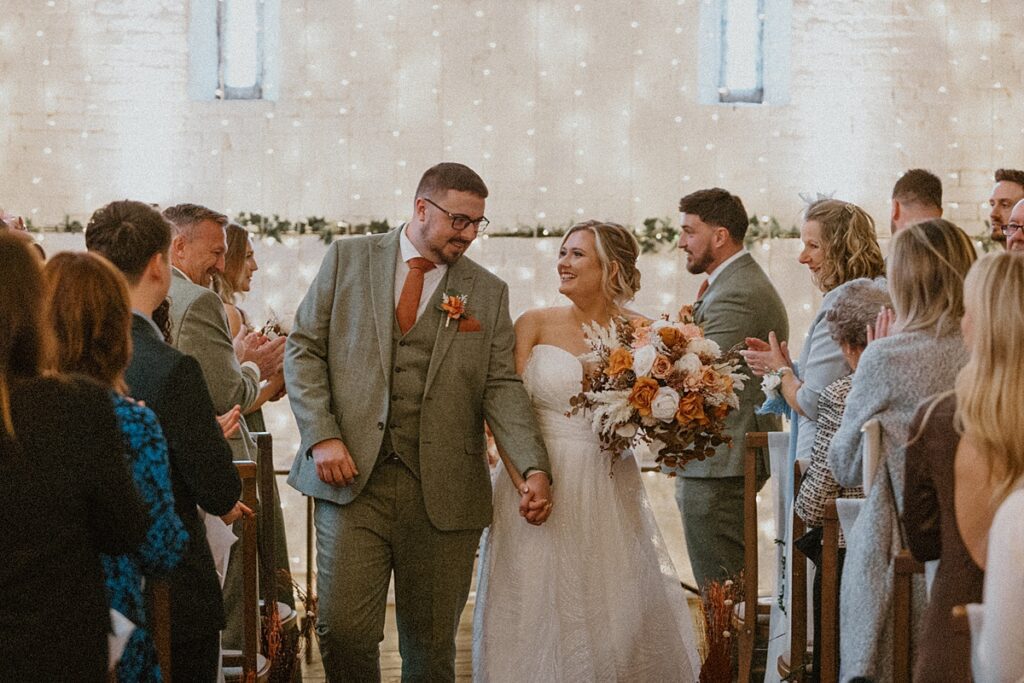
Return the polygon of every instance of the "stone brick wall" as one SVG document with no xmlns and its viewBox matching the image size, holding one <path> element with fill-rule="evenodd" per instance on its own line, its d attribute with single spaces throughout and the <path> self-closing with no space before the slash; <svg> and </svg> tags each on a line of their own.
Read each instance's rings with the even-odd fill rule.
<svg viewBox="0 0 1024 683">
<path fill-rule="evenodd" d="M 435 2 L 281 0 L 279 97 L 274 102 L 201 102 L 188 99 L 190 3 L 214 0 L 4 0 L 0 20 L 0 202 L 42 223 L 87 215 L 102 202 L 127 196 L 157 202 L 197 201 L 233 212 L 252 209 L 297 218 L 312 214 L 352 220 L 405 217 L 421 170 L 440 159 L 462 160 L 479 170 L 493 191 L 487 210 L 497 227 L 564 222 L 583 215 L 636 222 L 647 216 L 674 216 L 680 194 L 709 185 L 723 185 L 742 195 L 752 211 L 777 215 L 785 226 L 798 219 L 801 192 L 829 192 L 864 205 L 886 230 L 891 183 L 906 167 L 925 166 L 942 175 L 949 215 L 973 233 L 980 231 L 994 167 L 1024 165 L 1024 99 L 1021 94 L 1024 50 L 1016 49 L 1024 24 L 1019 0 L 801 0 L 792 3 L 790 103 L 780 106 L 714 106 L 697 104 L 698 42 L 696 35 L 702 0 L 619 3 L 597 2 L 442 0 Z"/>
</svg>

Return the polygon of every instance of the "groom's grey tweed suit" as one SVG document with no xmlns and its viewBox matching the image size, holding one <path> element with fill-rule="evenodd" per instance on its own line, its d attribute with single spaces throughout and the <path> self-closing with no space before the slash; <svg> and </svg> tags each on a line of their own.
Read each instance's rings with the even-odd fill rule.
<svg viewBox="0 0 1024 683">
<path fill-rule="evenodd" d="M 285 368 L 288 391 L 302 439 L 288 483 L 317 500 L 318 581 L 321 602 L 318 626 L 327 674 L 331 680 L 379 679 L 378 644 L 382 638 L 388 583 L 393 567 L 404 680 L 451 680 L 454 676 L 454 634 L 468 594 L 474 557 L 481 530 L 491 522 L 491 490 L 483 424 L 485 419 L 519 471 L 551 471 L 529 399 L 515 370 L 507 284 L 464 256 L 451 265 L 414 326 L 402 336 L 395 320 L 395 275 L 401 226 L 388 234 L 342 239 L 331 246 L 299 309 L 286 349 Z M 337 488 L 320 481 L 309 449 L 318 442 L 339 437 L 349 449 L 359 474 L 352 485 Z M 467 314 L 480 322 L 478 331 L 460 331 L 457 320 L 447 325 L 438 305 L 443 291 L 467 295 Z"/>
<path fill-rule="evenodd" d="M 726 419 L 726 431 L 732 438 L 732 446 L 720 445 L 712 458 L 688 464 L 677 482 L 676 498 L 682 515 L 687 547 L 696 580 L 701 587 L 708 581 L 736 576 L 743 568 L 743 483 L 744 435 L 749 432 L 780 430 L 780 417 L 755 415 L 755 408 L 765 400 L 758 379 L 752 377 L 738 394 L 740 407 Z M 776 290 L 766 274 L 747 252 L 724 267 L 694 306 L 694 321 L 703 327 L 706 337 L 717 342 L 723 351 L 743 342 L 746 337 L 767 339 L 769 331 L 774 331 L 780 341 L 787 340 L 789 330 L 786 310 Z M 767 454 L 762 454 L 763 472 L 766 479 L 768 471 Z M 749 377 L 750 373 L 744 364 L 743 369 Z"/>
</svg>

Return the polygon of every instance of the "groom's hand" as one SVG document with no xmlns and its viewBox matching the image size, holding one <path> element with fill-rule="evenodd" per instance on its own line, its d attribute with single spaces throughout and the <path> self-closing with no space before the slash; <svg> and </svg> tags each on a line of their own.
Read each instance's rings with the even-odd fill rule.
<svg viewBox="0 0 1024 683">
<path fill-rule="evenodd" d="M 336 487 L 342 487 L 350 485 L 358 475 L 354 462 L 347 448 L 340 439 L 327 439 L 316 444 L 311 448 L 318 476 L 323 482 Z"/>
<path fill-rule="evenodd" d="M 550 515 L 553 505 L 549 479 L 547 473 L 540 471 L 535 471 L 521 484 L 520 491 L 522 495 L 520 505 L 520 514 L 531 524 L 539 526 L 545 522 Z"/>
</svg>

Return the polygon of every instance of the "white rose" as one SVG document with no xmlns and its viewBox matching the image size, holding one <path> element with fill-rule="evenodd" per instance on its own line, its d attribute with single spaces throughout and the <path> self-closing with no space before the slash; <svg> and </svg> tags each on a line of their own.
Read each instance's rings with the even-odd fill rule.
<svg viewBox="0 0 1024 683">
<path fill-rule="evenodd" d="M 762 391 L 767 394 L 776 390 L 781 383 L 781 379 L 780 375 L 772 373 L 764 374 L 761 385 Z"/>
<path fill-rule="evenodd" d="M 615 432 L 618 436 L 626 438 L 631 438 L 637 433 L 637 426 L 632 423 L 626 423 L 619 426 L 615 429 Z"/>
<path fill-rule="evenodd" d="M 720 348 L 718 344 L 712 340 L 705 338 L 698 338 L 690 341 L 687 347 L 687 352 L 710 358 L 717 358 L 720 354 Z"/>
<path fill-rule="evenodd" d="M 693 353 L 685 353 L 675 362 L 674 367 L 676 370 L 685 375 L 695 374 L 701 372 L 701 362 L 698 356 Z"/>
<path fill-rule="evenodd" d="M 648 345 L 635 351 L 634 356 L 633 370 L 638 377 L 649 375 L 657 355 L 656 349 L 652 346 Z"/>
<path fill-rule="evenodd" d="M 652 416 L 663 421 L 669 421 L 674 418 L 679 404 L 680 397 L 677 391 L 669 387 L 660 387 L 657 392 L 651 404 Z"/>
</svg>

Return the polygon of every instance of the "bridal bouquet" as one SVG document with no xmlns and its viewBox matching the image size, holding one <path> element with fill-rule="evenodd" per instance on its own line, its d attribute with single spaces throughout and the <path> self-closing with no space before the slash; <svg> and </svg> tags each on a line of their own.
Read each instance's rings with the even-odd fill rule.
<svg viewBox="0 0 1024 683">
<path fill-rule="evenodd" d="M 701 460 L 714 454 L 716 446 L 732 441 L 724 432 L 726 416 L 739 405 L 736 390 L 742 390 L 745 377 L 737 371 L 742 360 L 736 348 L 723 353 L 716 342 L 704 337 L 702 329 L 693 322 L 691 306 L 680 310 L 677 321 L 669 321 L 667 314 L 657 321 L 616 319 L 607 328 L 594 324 L 585 326 L 584 331 L 590 351 L 581 358 L 587 368 L 584 391 L 570 399 L 569 415 L 580 413 L 590 414 L 593 428 L 600 438 L 603 448 L 617 457 L 626 449 L 647 443 L 663 471 L 674 477 L 690 460 Z"/>
</svg>

